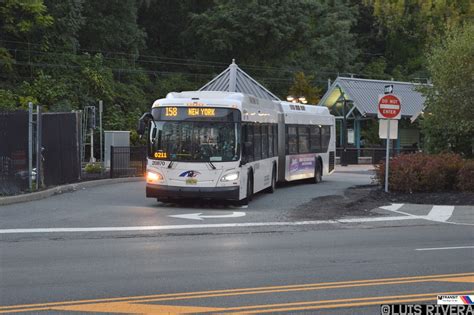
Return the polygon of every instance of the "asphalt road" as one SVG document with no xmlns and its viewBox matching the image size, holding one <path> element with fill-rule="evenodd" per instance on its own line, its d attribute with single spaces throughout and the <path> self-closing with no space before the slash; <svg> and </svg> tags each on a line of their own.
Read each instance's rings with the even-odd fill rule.
<svg viewBox="0 0 474 315">
<path fill-rule="evenodd" d="M 321 185 L 302 184 L 286 185 L 273 194 L 260 194 L 248 208 L 235 208 L 220 204 L 166 205 L 144 198 L 143 183 L 117 184 L 66 194 L 35 202 L 0 207 L 0 313 L 29 312 L 56 314 L 83 312 L 134 313 L 249 313 L 302 312 L 310 314 L 379 314 L 380 303 L 434 303 L 437 293 L 466 294 L 474 291 L 474 226 L 434 221 L 419 217 L 404 218 L 392 211 L 378 209 L 376 218 L 349 218 L 345 221 L 300 222 L 294 215 L 297 206 L 319 196 L 341 194 L 349 186 L 369 183 L 371 174 L 359 168 L 350 168 L 326 178 Z M 233 212 L 245 212 L 245 216 L 192 220 L 168 216 L 197 212 L 210 216 L 227 215 Z M 398 206 L 395 210 L 418 216 L 430 214 L 430 210 Z M 470 220 L 469 208 L 463 208 L 462 218 Z M 119 228 L 115 230 L 92 230 L 97 227 Z M 130 230 L 119 230 L 124 227 L 135 227 Z"/>
</svg>

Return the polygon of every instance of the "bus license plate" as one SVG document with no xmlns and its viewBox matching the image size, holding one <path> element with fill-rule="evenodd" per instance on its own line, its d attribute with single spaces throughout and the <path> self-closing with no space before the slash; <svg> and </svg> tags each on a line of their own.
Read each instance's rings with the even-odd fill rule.
<svg viewBox="0 0 474 315">
<path fill-rule="evenodd" d="M 195 178 L 189 178 L 187 179 L 186 180 L 186 184 L 192 184 L 190 185 L 194 184 L 197 184 L 197 179 Z"/>
</svg>

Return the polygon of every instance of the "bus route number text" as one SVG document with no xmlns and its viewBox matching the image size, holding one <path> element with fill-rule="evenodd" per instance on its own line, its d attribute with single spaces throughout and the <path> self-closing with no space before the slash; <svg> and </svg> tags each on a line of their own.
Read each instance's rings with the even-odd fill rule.
<svg viewBox="0 0 474 315">
<path fill-rule="evenodd" d="M 166 107 L 165 116 L 170 117 L 176 117 L 178 115 L 178 111 L 177 107 Z"/>
</svg>

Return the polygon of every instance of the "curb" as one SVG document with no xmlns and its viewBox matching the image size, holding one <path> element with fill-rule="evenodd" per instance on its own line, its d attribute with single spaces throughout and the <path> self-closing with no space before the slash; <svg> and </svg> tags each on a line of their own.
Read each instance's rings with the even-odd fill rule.
<svg viewBox="0 0 474 315">
<path fill-rule="evenodd" d="M 144 181 L 143 177 L 129 177 L 125 178 L 108 179 L 88 181 L 78 183 L 70 184 L 59 186 L 42 191 L 7 197 L 0 197 L 0 206 L 5 205 L 24 202 L 28 202 L 42 199 L 68 192 L 73 192 L 80 189 L 113 184 L 131 182 Z"/>
</svg>

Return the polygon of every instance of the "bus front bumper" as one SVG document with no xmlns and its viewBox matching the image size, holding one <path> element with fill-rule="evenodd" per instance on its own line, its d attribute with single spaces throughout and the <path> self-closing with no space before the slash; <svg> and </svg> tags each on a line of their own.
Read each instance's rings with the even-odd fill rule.
<svg viewBox="0 0 474 315">
<path fill-rule="evenodd" d="M 193 199 L 191 198 L 204 199 L 227 200 L 235 201 L 239 200 L 239 187 L 189 187 L 171 186 L 157 185 L 147 184 L 146 189 L 146 197 L 151 198 L 162 198 L 181 199 L 186 198 Z"/>
</svg>

